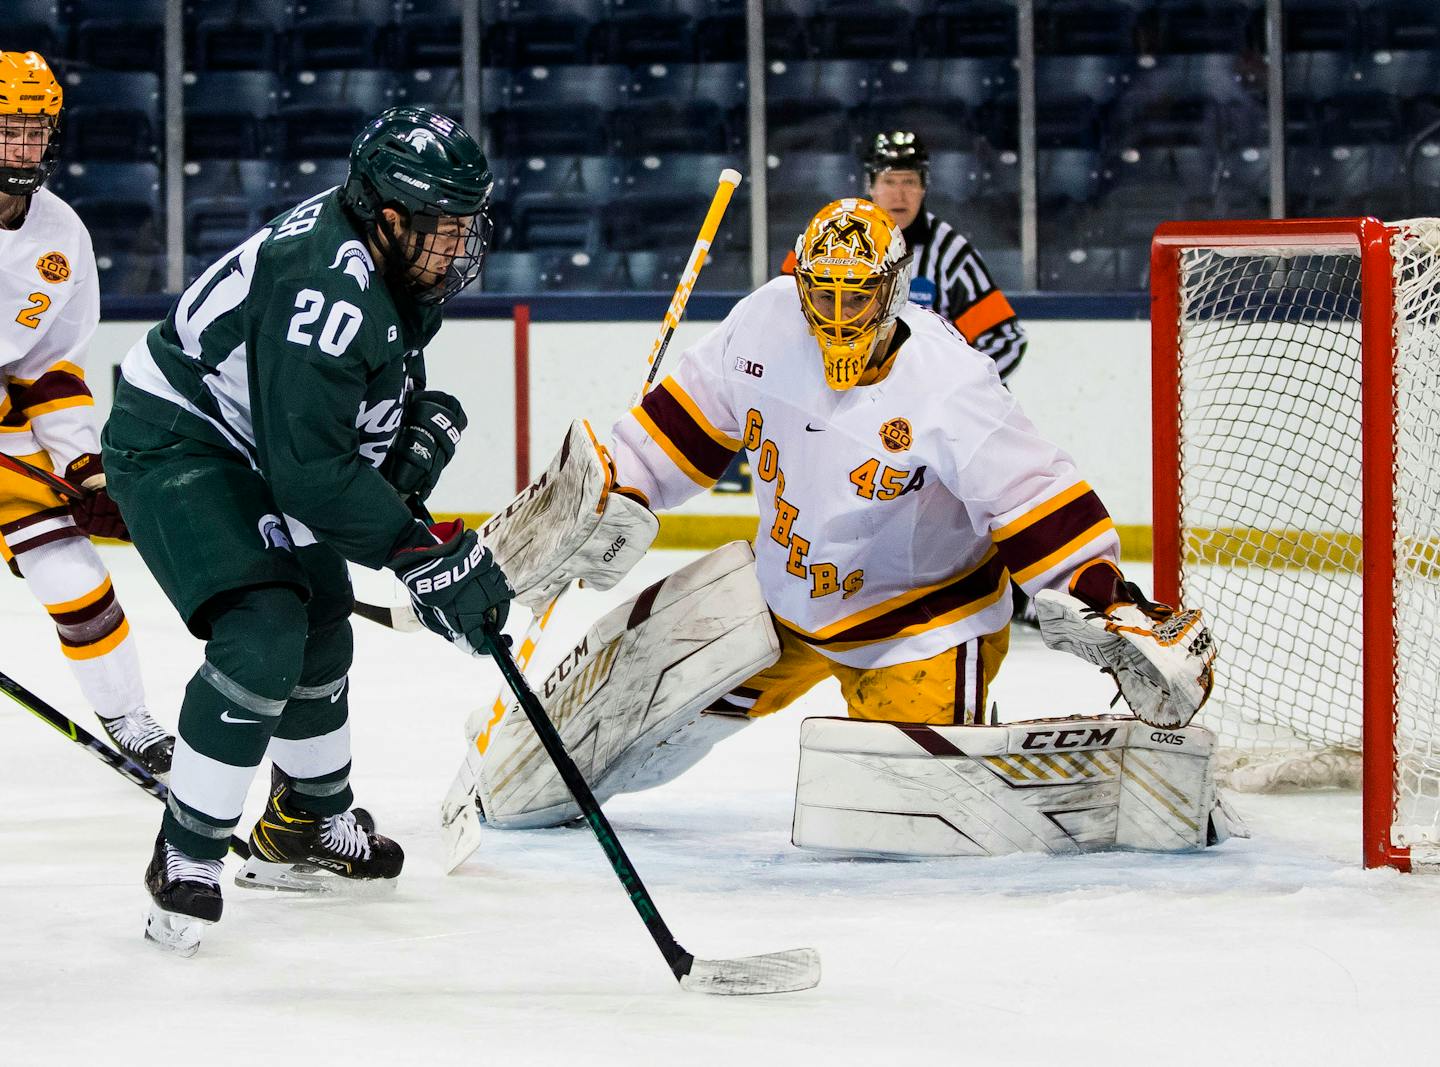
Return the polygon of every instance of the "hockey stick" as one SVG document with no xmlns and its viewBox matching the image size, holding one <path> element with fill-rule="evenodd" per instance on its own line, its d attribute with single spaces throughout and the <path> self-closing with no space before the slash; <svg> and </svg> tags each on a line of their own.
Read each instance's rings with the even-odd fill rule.
<svg viewBox="0 0 1440 1067">
<path fill-rule="evenodd" d="M 467 738 L 470 742 L 466 758 L 441 805 L 442 834 L 447 846 L 446 872 L 451 873 L 479 848 L 480 824 L 478 809 L 478 762 L 488 745 L 489 733 L 504 715 L 505 703 L 503 687 L 491 703 L 488 720 L 474 722 L 486 710 L 483 704 L 467 724 Z M 743 179 L 739 171 L 729 168 L 721 172 L 716 190 L 662 322 L 661 329 L 647 358 L 647 374 L 631 406 L 639 405 L 655 381 L 665 353 L 678 326 L 736 188 Z M 528 666 L 547 625 L 566 590 L 561 590 L 544 609 L 535 614 L 519 642 L 519 664 L 522 671 Z"/>
<path fill-rule="evenodd" d="M 145 769 L 122 753 L 104 744 L 72 720 L 6 674 L 0 671 L 0 688 L 17 703 L 70 739 L 88 750 L 118 773 L 163 803 L 168 801 L 169 793 L 167 786 L 155 778 Z M 251 853 L 246 842 L 233 834 L 229 842 L 230 849 L 242 858 L 248 859 Z"/>
<path fill-rule="evenodd" d="M 815 949 L 804 948 L 735 959 L 709 960 L 696 958 L 676 941 L 580 772 L 565 749 L 562 740 L 511 655 L 496 626 L 487 623 L 483 634 L 488 650 L 525 713 L 555 767 L 580 808 L 631 901 L 683 990 L 728 995 L 781 993 L 813 988 L 820 981 L 820 959 Z"/>
</svg>

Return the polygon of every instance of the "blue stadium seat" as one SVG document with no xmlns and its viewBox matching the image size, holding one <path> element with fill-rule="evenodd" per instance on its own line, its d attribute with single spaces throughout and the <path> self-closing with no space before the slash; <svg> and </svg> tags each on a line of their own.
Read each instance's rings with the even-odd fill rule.
<svg viewBox="0 0 1440 1067">
<path fill-rule="evenodd" d="M 185 170 L 185 245 L 187 254 L 210 261 L 241 243 L 267 220 L 260 216 L 262 206 L 273 199 L 279 183 L 275 166 L 269 162 L 256 160 L 209 160 L 187 164 Z"/>
<path fill-rule="evenodd" d="M 626 271 L 633 291 L 671 294 L 689 262 L 689 251 L 654 252 L 650 251 L 632 251 L 626 255 Z M 747 292 L 751 289 L 748 251 L 727 249 L 711 250 L 701 271 L 699 286 L 708 293 L 723 292 Z"/>
<path fill-rule="evenodd" d="M 1361 65 L 1364 87 L 1370 90 L 1384 92 L 1403 99 L 1412 98 L 1436 91 L 1440 86 L 1440 46 L 1435 49 L 1391 52 L 1381 51 L 1365 57 Z"/>
<path fill-rule="evenodd" d="M 603 0 L 501 0 L 495 20 L 487 24 L 485 34 L 485 54 L 490 64 L 506 67 L 519 67 L 528 65 L 582 63 L 590 58 L 589 41 L 592 30 L 604 17 Z"/>
<path fill-rule="evenodd" d="M 504 89 L 502 106 L 489 117 L 490 131 L 497 154 L 511 156 L 602 152 L 606 146 L 605 116 L 620 103 L 622 87 L 630 82 L 627 68 L 611 66 L 537 66 L 514 72 Z"/>
<path fill-rule="evenodd" d="M 1406 216 L 1413 217 L 1434 211 L 1433 205 L 1440 201 L 1440 139 L 1432 139 L 1429 143 L 1423 144 L 1415 155 L 1408 174 Z"/>
<path fill-rule="evenodd" d="M 1141 54 L 1236 53 L 1255 47 L 1263 38 L 1263 9 L 1252 0 L 1153 0 L 1139 15 L 1136 30 L 1137 49 Z"/>
<path fill-rule="evenodd" d="M 1287 0 L 1283 6 L 1283 29 L 1286 51 L 1348 51 L 1358 49 L 1361 43 L 1360 7 L 1352 0 Z"/>
<path fill-rule="evenodd" d="M 1067 206 L 1089 204 L 1097 195 L 1101 186 L 1102 165 L 1100 152 L 1086 149 L 1043 149 L 1038 152 L 1037 181 L 1041 217 Z"/>
<path fill-rule="evenodd" d="M 232 71 L 186 74 L 185 79 L 185 150 L 187 159 L 259 159 L 271 155 L 274 147 L 272 129 L 280 98 L 281 84 L 279 77 L 270 71 Z"/>
<path fill-rule="evenodd" d="M 72 31 L 71 55 L 80 62 L 101 69 L 141 71 L 159 71 L 163 64 L 164 20 L 166 0 L 69 0 Z"/>
<path fill-rule="evenodd" d="M 63 185 L 65 198 L 86 223 L 97 251 L 118 252 L 136 251 L 153 252 L 162 246 L 162 210 L 159 167 L 155 164 L 143 162 L 108 162 L 84 163 L 76 161 L 64 165 Z"/>
<path fill-rule="evenodd" d="M 423 67 L 397 74 L 394 89 L 394 103 L 425 106 L 441 112 L 459 121 L 463 121 L 463 87 L 462 70 L 454 67 L 442 67 L 428 68 Z M 482 101 L 485 92 L 482 75 Z"/>
<path fill-rule="evenodd" d="M 684 63 L 693 59 L 695 22 L 700 6 L 698 0 L 606 0 L 604 18 L 596 30 L 592 43 L 597 61 L 625 64 L 658 63 Z"/>
<path fill-rule="evenodd" d="M 635 69 L 617 108 L 609 116 L 612 145 L 622 155 L 685 152 L 718 152 L 737 149 L 740 144 L 740 113 L 745 101 L 745 67 L 741 64 L 676 65 L 656 64 Z"/>
<path fill-rule="evenodd" d="M 54 66 L 67 55 L 68 34 L 62 22 L 57 0 L 7 0 L 5 17 L 6 49 L 39 52 Z"/>
<path fill-rule="evenodd" d="M 537 252 L 491 251 L 484 260 L 480 285 L 481 291 L 522 294 L 532 294 L 540 291 L 541 257 Z"/>
<path fill-rule="evenodd" d="M 1352 92 L 1335 96 L 1320 102 L 1320 117 L 1325 139 L 1328 143 L 1351 144 L 1399 144 L 1407 135 L 1403 121 L 1403 104 L 1396 97 L 1386 92 Z"/>
<path fill-rule="evenodd" d="M 191 40 L 189 51 L 190 65 L 197 71 L 228 70 L 279 70 L 279 29 L 286 17 L 286 0 L 186 0 L 184 21 Z"/>
<path fill-rule="evenodd" d="M 1350 53 L 1338 51 L 1287 51 L 1284 63 L 1285 88 L 1287 95 L 1316 101 L 1348 91 L 1363 88 L 1365 79 L 1360 60 Z"/>
<path fill-rule="evenodd" d="M 1134 56 L 1067 56 L 1037 56 L 1036 80 L 1038 97 L 1042 100 L 1054 99 L 1072 95 L 1084 97 L 1099 105 L 1107 105 L 1129 89 L 1138 72 Z"/>
<path fill-rule="evenodd" d="M 830 201 L 848 196 L 863 196 L 865 192 L 865 176 L 859 160 L 854 153 L 829 153 L 797 151 L 771 158 L 772 165 L 767 169 L 767 198 L 769 225 L 781 227 L 792 234 L 799 232 L 820 208 Z"/>
<path fill-rule="evenodd" d="M 813 0 L 766 0 L 764 7 L 764 54 L 768 63 L 776 60 L 787 61 L 808 59 L 816 53 L 809 35 L 808 23 Z"/>
<path fill-rule="evenodd" d="M 1156 226 L 1163 221 L 1196 217 L 1198 207 L 1203 210 L 1203 198 L 1197 198 L 1180 189 L 1167 185 L 1119 185 L 1104 195 L 1100 205 L 1100 222 L 1109 240 L 1122 244 L 1148 245 Z"/>
<path fill-rule="evenodd" d="M 309 197 L 332 187 L 343 185 L 348 175 L 348 161 L 344 159 L 315 159 L 278 165 L 275 172 L 278 183 L 269 202 L 259 205 L 259 219 L 264 223 Z"/>
<path fill-rule="evenodd" d="M 399 0 L 397 33 L 394 48 L 395 57 L 400 70 L 432 68 L 459 68 L 462 63 L 462 12 L 466 0 Z"/>
<path fill-rule="evenodd" d="M 616 252 L 571 251 L 542 256 L 540 267 L 540 283 L 544 291 L 585 292 L 618 292 L 631 290 L 632 286 L 627 270 L 626 256 Z"/>
<path fill-rule="evenodd" d="M 368 68 L 382 65 L 388 60 L 387 47 L 393 33 L 391 24 L 394 13 L 394 0 L 295 0 L 284 35 L 287 46 L 287 60 L 291 70 L 310 70 Z"/>
<path fill-rule="evenodd" d="M 720 171 L 735 164 L 731 156 L 698 154 L 647 158 L 628 167 L 620 191 L 606 209 L 604 239 L 608 247 L 622 251 L 649 249 L 659 251 L 689 249 L 715 189 Z M 719 242 L 727 244 L 730 232 L 747 226 L 748 190 L 744 185 L 736 192 L 721 231 Z"/>
<path fill-rule="evenodd" d="M 1300 148 L 1287 151 L 1287 210 L 1289 214 L 1317 217 L 1367 215 L 1394 217 L 1401 209 L 1407 193 L 1401 148 L 1389 145 L 1352 144 L 1315 148 Z"/>
<path fill-rule="evenodd" d="M 63 89 L 66 107 L 64 136 L 66 156 L 80 160 L 151 161 L 157 157 L 160 128 L 159 77 L 150 72 L 72 69 L 65 77 Z"/>
<path fill-rule="evenodd" d="M 1106 246 L 1094 246 L 1072 241 L 1041 246 L 1039 283 L 1042 289 L 1057 292 L 1109 292 L 1141 288 L 1133 282 L 1122 284 L 1122 258 L 1120 249 Z"/>
<path fill-rule="evenodd" d="M 536 157 L 513 169 L 508 197 L 514 229 L 514 246 L 534 250 L 556 249 L 595 250 L 600 246 L 600 220 L 603 206 L 620 188 L 622 165 L 608 157 L 577 157 L 548 159 Z"/>
<path fill-rule="evenodd" d="M 306 71 L 292 77 L 283 84 L 277 121 L 281 159 L 314 159 L 344 157 L 363 124 L 392 103 L 392 76 L 387 70 L 357 70 Z"/>
<path fill-rule="evenodd" d="M 1017 53 L 1017 17 L 1014 3 L 1003 0 L 937 0 L 918 17 L 916 24 L 916 40 L 920 54 L 930 56 L 979 57 L 1011 57 Z"/>
<path fill-rule="evenodd" d="M 1114 0 L 1049 0 L 1036 5 L 1035 20 L 1035 42 L 1037 54 L 1127 54 L 1133 51 L 1136 19 L 1136 11 L 1132 5 Z"/>
<path fill-rule="evenodd" d="M 1268 204 L 1270 184 L 1270 153 L 1268 147 L 1247 146 L 1222 152 L 1217 162 L 1217 192 L 1216 209 L 1220 218 L 1268 217 Z M 1258 214 L 1251 213 L 1251 206 L 1258 203 L 1262 205 Z"/>
<path fill-rule="evenodd" d="M 746 37 L 744 0 L 704 0 L 696 19 L 694 36 L 697 61 L 702 63 L 741 62 L 745 59 Z"/>
<path fill-rule="evenodd" d="M 820 57 L 866 59 L 876 57 L 909 57 L 915 55 L 914 32 L 915 9 L 919 7 L 918 1 L 908 5 L 897 0 L 816 0 L 810 23 L 810 34 Z"/>
<path fill-rule="evenodd" d="M 1389 51 L 1393 52 L 1413 50 L 1434 53 L 1440 49 L 1440 8 L 1431 0 L 1386 0 L 1368 7 L 1363 14 L 1365 29 L 1365 48 L 1370 51 Z"/>
<path fill-rule="evenodd" d="M 961 150 L 971 148 L 976 133 L 972 113 L 1004 93 L 1013 82 L 1013 71 L 1005 61 L 987 60 L 920 59 L 891 61 L 875 68 L 868 102 L 858 109 L 853 119 L 864 144 L 872 133 L 884 129 L 912 129 L 919 133 L 932 150 Z"/>
<path fill-rule="evenodd" d="M 1018 191 L 1019 170 L 1018 159 L 1004 163 L 995 153 L 971 151 L 938 151 L 931 154 L 927 201 L 934 197 L 937 204 L 942 198 L 950 204 L 959 205 L 977 199 L 1012 195 Z"/>
<path fill-rule="evenodd" d="M 800 150 L 823 151 L 852 151 L 856 147 L 849 117 L 851 111 L 861 109 L 867 104 L 875 71 L 873 63 L 856 60 L 830 60 L 826 61 L 779 61 L 768 64 L 766 81 L 767 146 L 777 153 Z"/>
</svg>

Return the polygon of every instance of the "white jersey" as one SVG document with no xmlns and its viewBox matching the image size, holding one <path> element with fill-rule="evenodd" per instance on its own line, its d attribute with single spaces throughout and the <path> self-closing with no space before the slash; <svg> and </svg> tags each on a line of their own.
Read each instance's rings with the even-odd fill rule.
<svg viewBox="0 0 1440 1067">
<path fill-rule="evenodd" d="M 969 346 L 948 321 L 910 303 L 899 314 L 903 342 L 886 365 L 846 392 L 831 390 L 824 380 L 819 349 L 806 327 L 793 278 L 781 276 L 744 299 L 613 429 L 617 482 L 640 491 L 657 511 L 674 506 L 717 481 L 741 446 L 749 452 L 760 516 L 755 550 L 762 589 L 777 620 L 833 660 L 862 669 L 920 660 L 1007 626 L 1011 614 L 1010 576 L 1030 592 L 1065 585 L 1076 568 L 1098 558 L 1118 559 L 1118 539 L 1108 513 L 1065 453 L 1040 435 L 999 379 L 994 361 Z"/>
<path fill-rule="evenodd" d="M 16 230 L 0 230 L 0 366 L 5 394 L 0 403 L 0 452 L 20 456 L 46 451 L 59 472 L 79 455 L 99 451 L 98 432 L 93 419 L 93 400 L 84 382 L 83 360 L 100 315 L 97 273 L 90 236 L 72 207 L 44 188 L 33 194 L 24 223 Z"/>
</svg>

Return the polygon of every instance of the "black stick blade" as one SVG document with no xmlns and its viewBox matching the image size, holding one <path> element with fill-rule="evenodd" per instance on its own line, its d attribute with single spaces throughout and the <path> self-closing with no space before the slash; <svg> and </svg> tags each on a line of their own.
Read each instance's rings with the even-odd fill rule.
<svg viewBox="0 0 1440 1067">
<path fill-rule="evenodd" d="M 694 959 L 688 972 L 678 979 L 684 990 L 719 995 L 757 995 L 801 991 L 813 988 L 820 982 L 821 970 L 819 954 L 813 949 L 804 948 L 729 960 L 712 960 Z"/>
</svg>

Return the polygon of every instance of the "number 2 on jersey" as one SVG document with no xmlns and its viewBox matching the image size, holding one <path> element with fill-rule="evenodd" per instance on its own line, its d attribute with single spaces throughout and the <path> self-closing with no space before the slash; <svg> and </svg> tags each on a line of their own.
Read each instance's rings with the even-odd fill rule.
<svg viewBox="0 0 1440 1067">
<path fill-rule="evenodd" d="M 16 317 L 16 322 L 30 329 L 37 329 L 40 324 L 39 319 L 51 305 L 51 298 L 42 292 L 32 292 L 28 298 L 30 303 L 19 311 Z"/>
<path fill-rule="evenodd" d="M 318 337 L 318 347 L 326 354 L 337 357 L 343 354 L 359 330 L 363 316 L 358 308 L 346 301 L 340 300 L 333 304 Z M 306 288 L 297 293 L 294 305 L 296 309 L 287 332 L 287 341 L 307 347 L 316 341 L 307 329 L 318 321 L 324 309 L 325 297 L 321 292 Z"/>
</svg>

